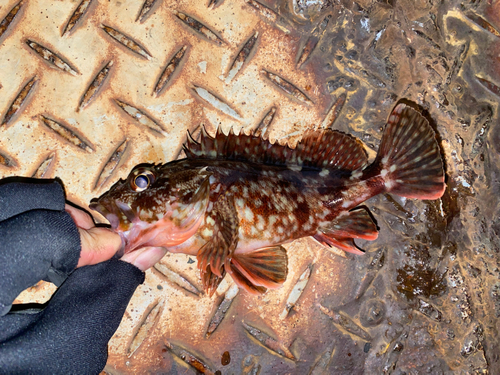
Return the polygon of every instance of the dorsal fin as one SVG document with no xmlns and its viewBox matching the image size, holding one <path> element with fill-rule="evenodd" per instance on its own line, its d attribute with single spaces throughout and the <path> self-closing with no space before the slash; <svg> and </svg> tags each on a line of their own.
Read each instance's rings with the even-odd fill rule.
<svg viewBox="0 0 500 375">
<path fill-rule="evenodd" d="M 187 141 L 184 145 L 184 150 L 188 158 L 203 158 L 223 160 L 237 160 L 269 165 L 296 165 L 314 168 L 341 169 L 353 171 L 362 167 L 367 164 L 367 156 L 360 141 L 349 135 L 333 130 L 327 129 L 315 131 L 309 130 L 305 134 L 294 150 L 287 145 L 281 145 L 253 135 L 247 135 L 242 132 L 238 135 L 234 134 L 233 129 L 226 136 L 219 127 L 214 138 L 210 136 L 203 126 L 200 142 L 196 142 L 189 134 Z"/>
</svg>

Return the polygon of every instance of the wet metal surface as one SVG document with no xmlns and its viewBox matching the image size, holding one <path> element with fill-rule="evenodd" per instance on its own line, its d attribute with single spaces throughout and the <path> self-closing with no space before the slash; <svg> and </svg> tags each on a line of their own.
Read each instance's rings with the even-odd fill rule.
<svg viewBox="0 0 500 375">
<path fill-rule="evenodd" d="M 194 258 L 170 253 L 146 275 L 146 282 L 138 288 L 109 347 L 108 373 L 250 374 L 411 373 L 500 373 L 500 206 L 500 136 L 499 119 L 500 83 L 500 2 L 487 0 L 415 1 L 338 0 L 134 1 L 1 1 L 0 8 L 0 176 L 20 175 L 62 179 L 69 199 L 84 207 L 140 163 L 168 162 L 178 157 L 188 129 L 196 137 L 203 123 L 210 134 L 219 126 L 226 132 L 232 127 L 293 145 L 307 129 L 331 127 L 353 135 L 362 140 L 371 159 L 375 154 L 387 116 L 398 101 L 406 100 L 419 108 L 437 131 L 446 164 L 448 190 L 439 201 L 416 201 L 383 194 L 366 202 L 381 231 L 376 242 L 357 241 L 367 254 L 357 257 L 333 248 L 328 251 L 310 237 L 287 244 L 290 272 L 282 288 L 257 297 L 238 291 L 227 277 L 212 298 L 203 293 Z M 55 287 L 41 282 L 20 296 L 22 301 L 44 301 Z"/>
</svg>

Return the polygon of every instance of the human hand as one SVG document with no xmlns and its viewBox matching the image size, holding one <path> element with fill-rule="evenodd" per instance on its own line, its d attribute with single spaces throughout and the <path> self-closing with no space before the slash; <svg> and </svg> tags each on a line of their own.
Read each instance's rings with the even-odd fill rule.
<svg viewBox="0 0 500 375">
<path fill-rule="evenodd" d="M 119 235 L 108 228 L 102 227 L 96 227 L 93 218 L 86 212 L 73 206 L 66 204 L 64 209 L 73 219 L 79 231 L 81 240 L 81 249 L 80 258 L 76 268 L 88 265 L 93 265 L 110 259 L 119 251 L 122 246 L 122 241 Z"/>
<path fill-rule="evenodd" d="M 65 209 L 74 220 L 80 233 L 82 248 L 77 268 L 83 266 L 96 264 L 108 260 L 116 254 L 122 247 L 122 239 L 118 234 L 107 228 L 101 227 L 96 227 L 92 217 L 86 212 L 73 206 L 66 204 Z M 124 255 L 121 260 L 132 264 L 141 270 L 144 271 L 156 264 L 165 254 L 167 250 L 159 247 L 145 247 Z"/>
</svg>

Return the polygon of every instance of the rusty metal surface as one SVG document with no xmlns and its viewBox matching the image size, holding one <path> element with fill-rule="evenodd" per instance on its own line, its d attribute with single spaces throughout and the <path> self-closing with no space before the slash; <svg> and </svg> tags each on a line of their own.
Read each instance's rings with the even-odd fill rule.
<svg viewBox="0 0 500 375">
<path fill-rule="evenodd" d="M 63 179 L 69 199 L 85 207 L 138 163 L 165 162 L 178 158 L 187 129 L 195 132 L 203 122 L 211 133 L 217 127 L 255 129 L 277 141 L 295 143 L 306 129 L 329 125 L 361 138 L 373 158 L 387 115 L 398 100 L 405 98 L 419 105 L 437 130 L 446 161 L 448 189 L 442 199 L 432 202 L 408 200 L 386 195 L 367 202 L 380 228 L 380 237 L 375 242 L 360 242 L 368 254 L 359 257 L 329 252 L 309 238 L 288 244 L 290 271 L 283 287 L 257 298 L 238 291 L 227 277 L 212 299 L 202 293 L 194 258 L 169 254 L 148 275 L 135 294 L 117 332 L 110 343 L 107 373 L 308 374 L 351 373 L 500 373 L 500 286 L 499 195 L 500 5 L 498 1 L 367 0 L 195 1 L 95 1 L 1 0 L 0 9 L 0 176 L 20 175 Z M 42 282 L 22 295 L 19 301 L 45 301 L 55 288 Z"/>
</svg>

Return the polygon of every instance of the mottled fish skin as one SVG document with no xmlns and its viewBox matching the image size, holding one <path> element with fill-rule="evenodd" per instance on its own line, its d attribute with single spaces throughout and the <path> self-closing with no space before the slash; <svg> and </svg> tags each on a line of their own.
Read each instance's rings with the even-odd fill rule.
<svg viewBox="0 0 500 375">
<path fill-rule="evenodd" d="M 187 158 L 162 165 L 142 165 L 135 168 L 126 180 L 119 182 L 90 206 L 106 216 L 115 230 L 126 240 L 125 253 L 143 246 L 163 246 L 170 251 L 196 255 L 205 289 L 212 295 L 227 271 L 239 286 L 254 294 L 263 293 L 266 289 L 279 287 L 286 279 L 287 269 L 286 251 L 279 245 L 310 235 L 327 246 L 335 246 L 352 253 L 363 254 L 354 244 L 354 238 L 373 240 L 378 236 L 377 227 L 366 209 L 355 207 L 379 193 L 390 192 L 410 198 L 438 199 L 445 190 L 443 164 L 433 130 L 418 112 L 403 104 L 398 104 L 390 115 L 375 162 L 369 164 L 361 143 L 353 137 L 331 130 L 306 133 L 294 150 L 250 135 L 229 133 L 225 136 L 219 129 L 213 138 L 203 131 L 199 144 L 189 137 L 185 147 Z"/>
</svg>

